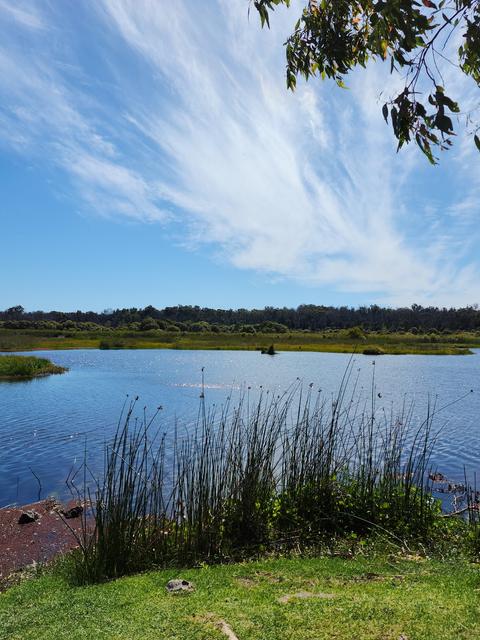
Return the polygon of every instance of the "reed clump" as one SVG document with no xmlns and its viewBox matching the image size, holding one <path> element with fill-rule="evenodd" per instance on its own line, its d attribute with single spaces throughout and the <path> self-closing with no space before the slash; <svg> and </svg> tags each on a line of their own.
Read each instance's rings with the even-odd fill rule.
<svg viewBox="0 0 480 640">
<path fill-rule="evenodd" d="M 435 434 L 433 430 L 434 408 L 429 409 L 423 421 L 415 422 L 412 405 L 405 405 L 396 416 L 376 407 L 375 381 L 368 398 L 358 394 L 350 366 L 335 397 L 326 397 L 311 385 L 305 390 L 299 383 L 280 396 L 262 390 L 254 400 L 246 389 L 235 406 L 229 400 L 222 408 L 208 407 L 202 393 L 197 421 L 190 429 L 177 424 L 170 432 L 162 429 L 159 410 L 151 419 L 134 417 L 138 407 L 135 400 L 125 409 L 113 441 L 105 446 L 104 474 L 93 482 L 86 462 L 83 468 L 83 487 L 78 490 L 78 475 L 69 483 L 90 508 L 84 511 L 80 547 L 74 556 L 76 578 L 84 583 L 112 578 L 153 567 L 229 561 L 264 551 L 298 549 L 343 535 L 363 536 L 375 531 L 395 540 L 428 540 L 438 523 L 440 505 L 432 497 L 428 474 Z"/>
</svg>

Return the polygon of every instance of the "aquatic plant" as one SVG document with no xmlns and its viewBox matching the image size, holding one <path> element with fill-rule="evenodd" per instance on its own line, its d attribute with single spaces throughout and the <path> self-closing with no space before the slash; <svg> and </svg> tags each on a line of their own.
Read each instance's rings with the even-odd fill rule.
<svg viewBox="0 0 480 640">
<path fill-rule="evenodd" d="M 104 473 L 92 483 L 87 459 L 83 467 L 83 487 L 77 488 L 80 471 L 69 482 L 74 491 L 90 507 L 83 514 L 83 529 L 75 559 L 77 580 L 86 581 L 110 578 L 155 566 L 182 565 L 230 560 L 264 550 L 297 548 L 345 534 L 364 535 L 374 531 L 400 543 L 412 538 L 427 541 L 437 523 L 440 506 L 432 497 L 429 464 L 436 433 L 432 430 L 436 407 L 430 406 L 423 421 L 416 423 L 412 405 L 405 404 L 395 416 L 377 407 L 374 377 L 368 399 L 358 391 L 350 363 L 335 397 L 327 397 L 311 385 L 306 389 L 298 382 L 279 397 L 262 389 L 254 399 L 251 390 L 244 390 L 235 406 L 230 399 L 222 408 L 208 407 L 202 390 L 197 421 L 189 428 L 175 424 L 173 431 L 161 429 L 161 408 L 151 417 L 135 418 L 137 400 L 126 406 L 113 441 L 105 445 Z"/>
</svg>

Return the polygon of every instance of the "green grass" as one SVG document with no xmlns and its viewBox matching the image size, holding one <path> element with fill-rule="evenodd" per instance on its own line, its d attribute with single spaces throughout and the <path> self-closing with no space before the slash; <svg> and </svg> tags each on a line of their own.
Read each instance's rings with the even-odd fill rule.
<svg viewBox="0 0 480 640">
<path fill-rule="evenodd" d="M 212 640 L 226 638 L 218 629 L 218 621 L 224 620 L 241 640 L 358 640 L 397 640 L 404 637 L 410 640 L 471 640 L 480 636 L 480 567 L 460 561 L 453 563 L 428 560 L 357 558 L 353 560 L 325 557 L 280 559 L 186 570 L 166 570 L 128 577 L 107 583 L 85 587 L 72 587 L 60 573 L 49 573 L 23 583 L 0 594 L 0 640 L 92 639 L 127 640 Z M 168 579 L 180 577 L 193 581 L 197 589 L 192 594 L 169 595 L 165 588 Z M 313 596 L 303 599 L 294 597 L 287 603 L 279 602 L 280 597 L 306 591 Z"/>
<path fill-rule="evenodd" d="M 44 358 L 39 358 L 32 356 L 0 356 L 0 380 L 30 379 L 36 377 L 53 374 L 65 373 L 66 369 L 54 364 L 49 360 Z"/>
<path fill-rule="evenodd" d="M 459 355 L 471 353 L 471 348 L 480 348 L 480 336 L 473 332 L 465 332 L 453 334 L 414 334 L 405 332 L 389 333 L 368 333 L 364 339 L 350 338 L 345 330 L 323 332 L 310 332 L 296 331 L 275 334 L 169 332 L 161 331 L 138 332 L 119 330 L 96 332 L 66 331 L 61 335 L 56 332 L 44 330 L 16 330 L 0 329 L 0 350 L 9 351 L 44 350 L 85 348 L 125 348 L 235 350 L 259 350 L 268 348 L 272 343 L 277 351 L 306 351 L 352 353 L 352 351 L 376 350 L 380 349 L 389 354 Z"/>
</svg>

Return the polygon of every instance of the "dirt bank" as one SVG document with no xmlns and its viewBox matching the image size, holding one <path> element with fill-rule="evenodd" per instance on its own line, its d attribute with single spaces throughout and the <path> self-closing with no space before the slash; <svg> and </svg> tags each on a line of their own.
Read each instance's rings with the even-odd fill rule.
<svg viewBox="0 0 480 640">
<path fill-rule="evenodd" d="M 69 526 L 77 532 L 81 532 L 81 517 L 68 519 L 68 527 L 59 510 L 72 508 L 73 504 L 63 506 L 53 500 L 49 499 L 20 507 L 14 506 L 0 509 L 0 584 L 7 582 L 14 573 L 32 564 L 48 562 L 57 555 L 75 548 L 77 544 L 75 537 Z M 19 525 L 19 520 L 22 514 L 33 510 L 39 516 L 34 521 Z"/>
</svg>

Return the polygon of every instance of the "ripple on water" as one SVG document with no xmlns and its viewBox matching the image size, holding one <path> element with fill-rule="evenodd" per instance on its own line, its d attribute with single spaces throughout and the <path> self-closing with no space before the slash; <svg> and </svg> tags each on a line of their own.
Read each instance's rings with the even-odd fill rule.
<svg viewBox="0 0 480 640">
<path fill-rule="evenodd" d="M 191 428 L 197 414 L 204 370 L 206 403 L 221 405 L 230 395 L 234 401 L 242 388 L 249 387 L 252 400 L 262 387 L 277 395 L 299 379 L 307 386 L 311 381 L 328 397 L 336 392 L 350 357 L 344 354 L 300 353 L 281 353 L 275 358 L 263 358 L 256 352 L 137 350 L 102 351 L 90 350 L 44 352 L 45 356 L 70 369 L 67 374 L 12 384 L 0 384 L 0 506 L 14 501 L 27 502 L 37 498 L 38 484 L 30 469 L 41 479 L 44 494 L 65 491 L 64 482 L 73 465 L 80 463 L 87 447 L 90 466 L 97 472 L 101 469 L 104 442 L 112 437 L 124 403 L 139 395 L 138 414 L 146 405 L 149 415 L 162 405 L 157 424 L 171 437 L 175 419 L 183 430 Z M 414 418 L 418 423 L 425 418 L 428 403 L 446 406 L 474 387 L 475 392 L 439 414 L 436 425 L 443 428 L 439 436 L 433 463 L 436 468 L 453 479 L 462 480 L 464 465 L 470 473 L 480 472 L 480 395 L 478 391 L 480 357 L 478 352 L 473 356 L 381 356 L 372 367 L 372 357 L 356 356 L 352 377 L 358 376 L 357 391 L 369 397 L 373 369 L 376 382 L 375 396 L 380 416 L 382 405 L 389 416 L 391 409 L 414 403 Z"/>
</svg>

